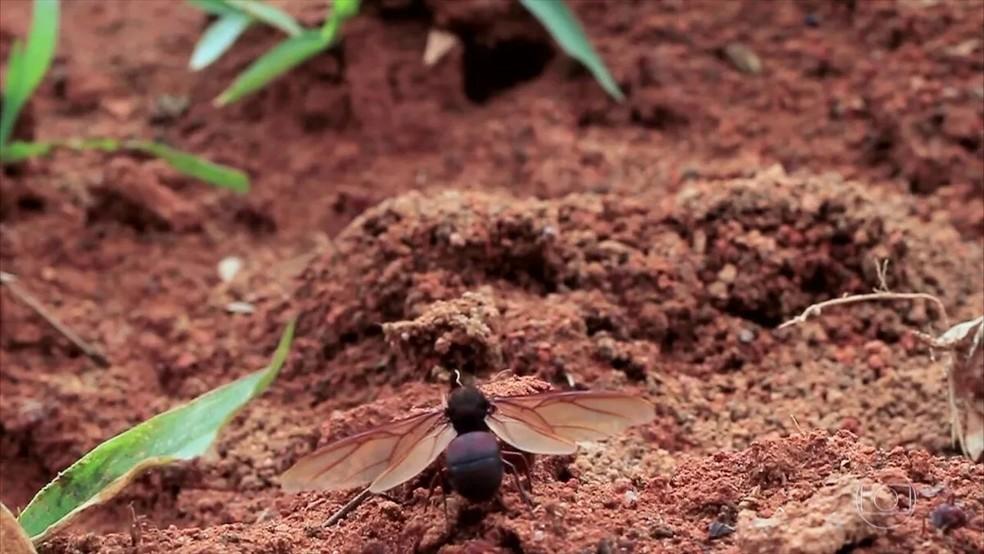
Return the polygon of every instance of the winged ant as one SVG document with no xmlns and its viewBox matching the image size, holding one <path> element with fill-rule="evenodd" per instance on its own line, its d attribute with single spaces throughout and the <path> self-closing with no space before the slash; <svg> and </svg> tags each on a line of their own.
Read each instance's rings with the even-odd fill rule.
<svg viewBox="0 0 984 554">
<path fill-rule="evenodd" d="M 575 453 L 579 442 L 596 441 L 616 434 L 632 426 L 647 423 L 655 418 L 655 406 L 640 397 L 617 392 L 595 391 L 552 391 L 516 396 L 490 396 L 471 385 L 461 385 L 459 372 L 444 406 L 385 424 L 331 443 L 302 458 L 281 476 L 281 485 L 286 491 L 315 490 L 340 490 L 369 485 L 366 489 L 325 524 L 334 523 L 370 494 L 380 494 L 411 479 L 423 471 L 444 452 L 446 469 L 452 490 L 472 502 L 490 501 L 499 490 L 507 468 L 513 475 L 518 489 L 526 502 L 532 504 L 519 482 L 517 466 L 506 458 L 520 453 L 529 476 L 528 461 L 523 454 L 564 455 Z"/>
</svg>

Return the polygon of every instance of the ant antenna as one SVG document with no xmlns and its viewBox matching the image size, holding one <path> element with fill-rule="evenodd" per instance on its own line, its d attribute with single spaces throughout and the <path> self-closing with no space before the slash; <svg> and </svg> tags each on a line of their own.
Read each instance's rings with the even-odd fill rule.
<svg viewBox="0 0 984 554">
<path fill-rule="evenodd" d="M 454 382 L 458 387 L 462 387 L 463 385 L 461 381 L 461 373 L 459 370 L 455 369 L 454 371 L 453 369 L 454 377 Z"/>
</svg>

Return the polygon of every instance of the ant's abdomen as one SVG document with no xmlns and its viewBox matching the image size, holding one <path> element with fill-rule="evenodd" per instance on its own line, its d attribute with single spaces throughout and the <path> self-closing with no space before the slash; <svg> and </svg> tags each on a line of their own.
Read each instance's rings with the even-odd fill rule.
<svg viewBox="0 0 984 554">
<path fill-rule="evenodd" d="M 492 433 L 485 431 L 476 431 L 462 434 L 453 439 L 446 451 L 445 456 L 452 486 L 460 495 L 472 501 L 478 502 L 491 499 L 499 488 L 503 475 L 503 465 L 497 439 Z"/>
</svg>

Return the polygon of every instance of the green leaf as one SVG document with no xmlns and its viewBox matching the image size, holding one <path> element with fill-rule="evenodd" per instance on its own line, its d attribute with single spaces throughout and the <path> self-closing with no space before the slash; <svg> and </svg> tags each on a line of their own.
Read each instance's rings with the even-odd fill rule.
<svg viewBox="0 0 984 554">
<path fill-rule="evenodd" d="M 16 141 L 0 148 L 0 163 L 15 163 L 28 158 L 46 155 L 54 148 L 67 148 L 75 150 L 97 150 L 107 152 L 115 152 L 123 150 L 132 150 L 155 156 L 164 160 L 180 173 L 196 178 L 217 186 L 228 188 L 241 193 L 248 193 L 250 185 L 248 176 L 241 171 L 211 162 L 191 154 L 180 151 L 163 144 L 149 141 L 128 141 L 122 142 L 109 138 L 93 138 L 89 139 L 74 139 L 63 141 L 33 142 Z"/>
<path fill-rule="evenodd" d="M 77 150 L 97 150 L 105 152 L 115 152 L 120 150 L 124 147 L 118 140 L 110 138 L 91 138 L 89 139 L 72 139 L 55 143 L 55 146 L 62 146 Z"/>
<path fill-rule="evenodd" d="M 244 193 L 249 192 L 249 178 L 244 172 L 208 161 L 188 153 L 180 151 L 160 143 L 144 141 L 128 141 L 122 144 L 124 148 L 143 152 L 161 158 L 169 164 L 176 170 L 186 175 L 200 179 L 214 185 L 231 189 L 237 192 Z"/>
<path fill-rule="evenodd" d="M 251 19 L 248 15 L 241 13 L 233 13 L 221 16 L 209 26 L 199 39 L 189 63 L 190 70 L 197 71 L 211 64 L 230 48 L 238 38 L 250 25 Z"/>
<path fill-rule="evenodd" d="M 290 36 L 296 36 L 302 34 L 304 30 L 291 15 L 272 5 L 256 0 L 226 0 L 226 4 L 266 24 L 279 29 Z"/>
<path fill-rule="evenodd" d="M 360 0 L 333 0 L 331 6 L 331 10 L 322 27 L 321 32 L 322 37 L 332 45 L 336 40 L 342 25 L 345 21 L 357 15 L 360 5 Z"/>
<path fill-rule="evenodd" d="M 104 502 L 116 494 L 142 470 L 176 461 L 193 459 L 205 453 L 215 440 L 223 427 L 251 400 L 262 393 L 277 375 L 288 354 L 294 331 L 294 321 L 287 325 L 268 367 L 213 390 L 183 405 L 158 415 L 102 443 L 60 474 L 34 497 L 18 518 L 20 524 L 36 544 L 66 523 L 85 508 Z"/>
<path fill-rule="evenodd" d="M 618 101 L 622 101 L 624 96 L 614 79 L 593 47 L 576 17 L 562 0 L 519 0 L 523 5 L 542 23 L 565 52 L 572 57 L 578 60 L 588 68 L 605 91 Z"/>
<path fill-rule="evenodd" d="M 0 162 L 6 164 L 19 162 L 29 158 L 47 155 L 55 145 L 49 142 L 30 142 L 14 141 L 4 146 L 0 146 Z"/>
<path fill-rule="evenodd" d="M 323 38 L 321 34 L 315 31 L 306 31 L 300 35 L 286 39 L 277 45 L 258 59 L 243 72 L 235 80 L 214 102 L 217 106 L 224 106 L 258 90 L 291 69 L 324 50 L 331 42 Z"/>
<path fill-rule="evenodd" d="M 23 50 L 15 45 L 10 54 L 3 96 L 3 107 L 0 116 L 0 145 L 7 144 L 21 110 L 42 80 L 53 59 L 58 36 L 59 5 L 58 0 L 35 0 L 31 26 L 26 45 Z"/>
</svg>

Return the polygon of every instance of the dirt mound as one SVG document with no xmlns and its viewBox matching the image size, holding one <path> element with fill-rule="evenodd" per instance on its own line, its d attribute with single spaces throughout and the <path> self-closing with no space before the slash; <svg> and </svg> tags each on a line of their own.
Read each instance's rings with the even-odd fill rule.
<svg viewBox="0 0 984 554">
<path fill-rule="evenodd" d="M 954 310 L 966 310 L 980 250 L 964 243 L 947 225 L 924 225 L 925 233 L 910 232 L 917 221 L 903 201 L 864 190 L 837 177 L 815 178 L 788 177 L 779 170 L 740 180 L 706 182 L 685 187 L 673 200 L 653 196 L 573 195 L 553 200 L 523 200 L 497 194 L 445 192 L 430 196 L 414 193 L 385 202 L 361 215 L 303 275 L 296 299 L 302 311 L 300 334 L 318 341 L 322 352 L 308 364 L 325 364 L 341 351 L 386 336 L 399 350 L 432 348 L 435 357 L 417 361 L 418 376 L 436 367 L 485 374 L 507 368 L 521 374 L 534 373 L 561 384 L 566 362 L 585 372 L 594 364 L 584 356 L 593 350 L 616 368 L 643 378 L 651 364 L 632 358 L 646 356 L 704 364 L 709 370 L 740 369 L 747 356 L 757 360 L 774 339 L 769 331 L 810 304 L 828 298 L 831 290 L 846 294 L 868 291 L 879 286 L 937 294 Z M 940 316 L 919 305 L 859 307 L 855 331 L 874 339 L 896 343 L 906 327 L 924 328 Z M 882 284 L 877 269 L 883 259 L 891 262 Z M 393 323 L 418 318 L 414 324 Z M 482 297 L 464 298 L 470 291 Z"/>
</svg>

